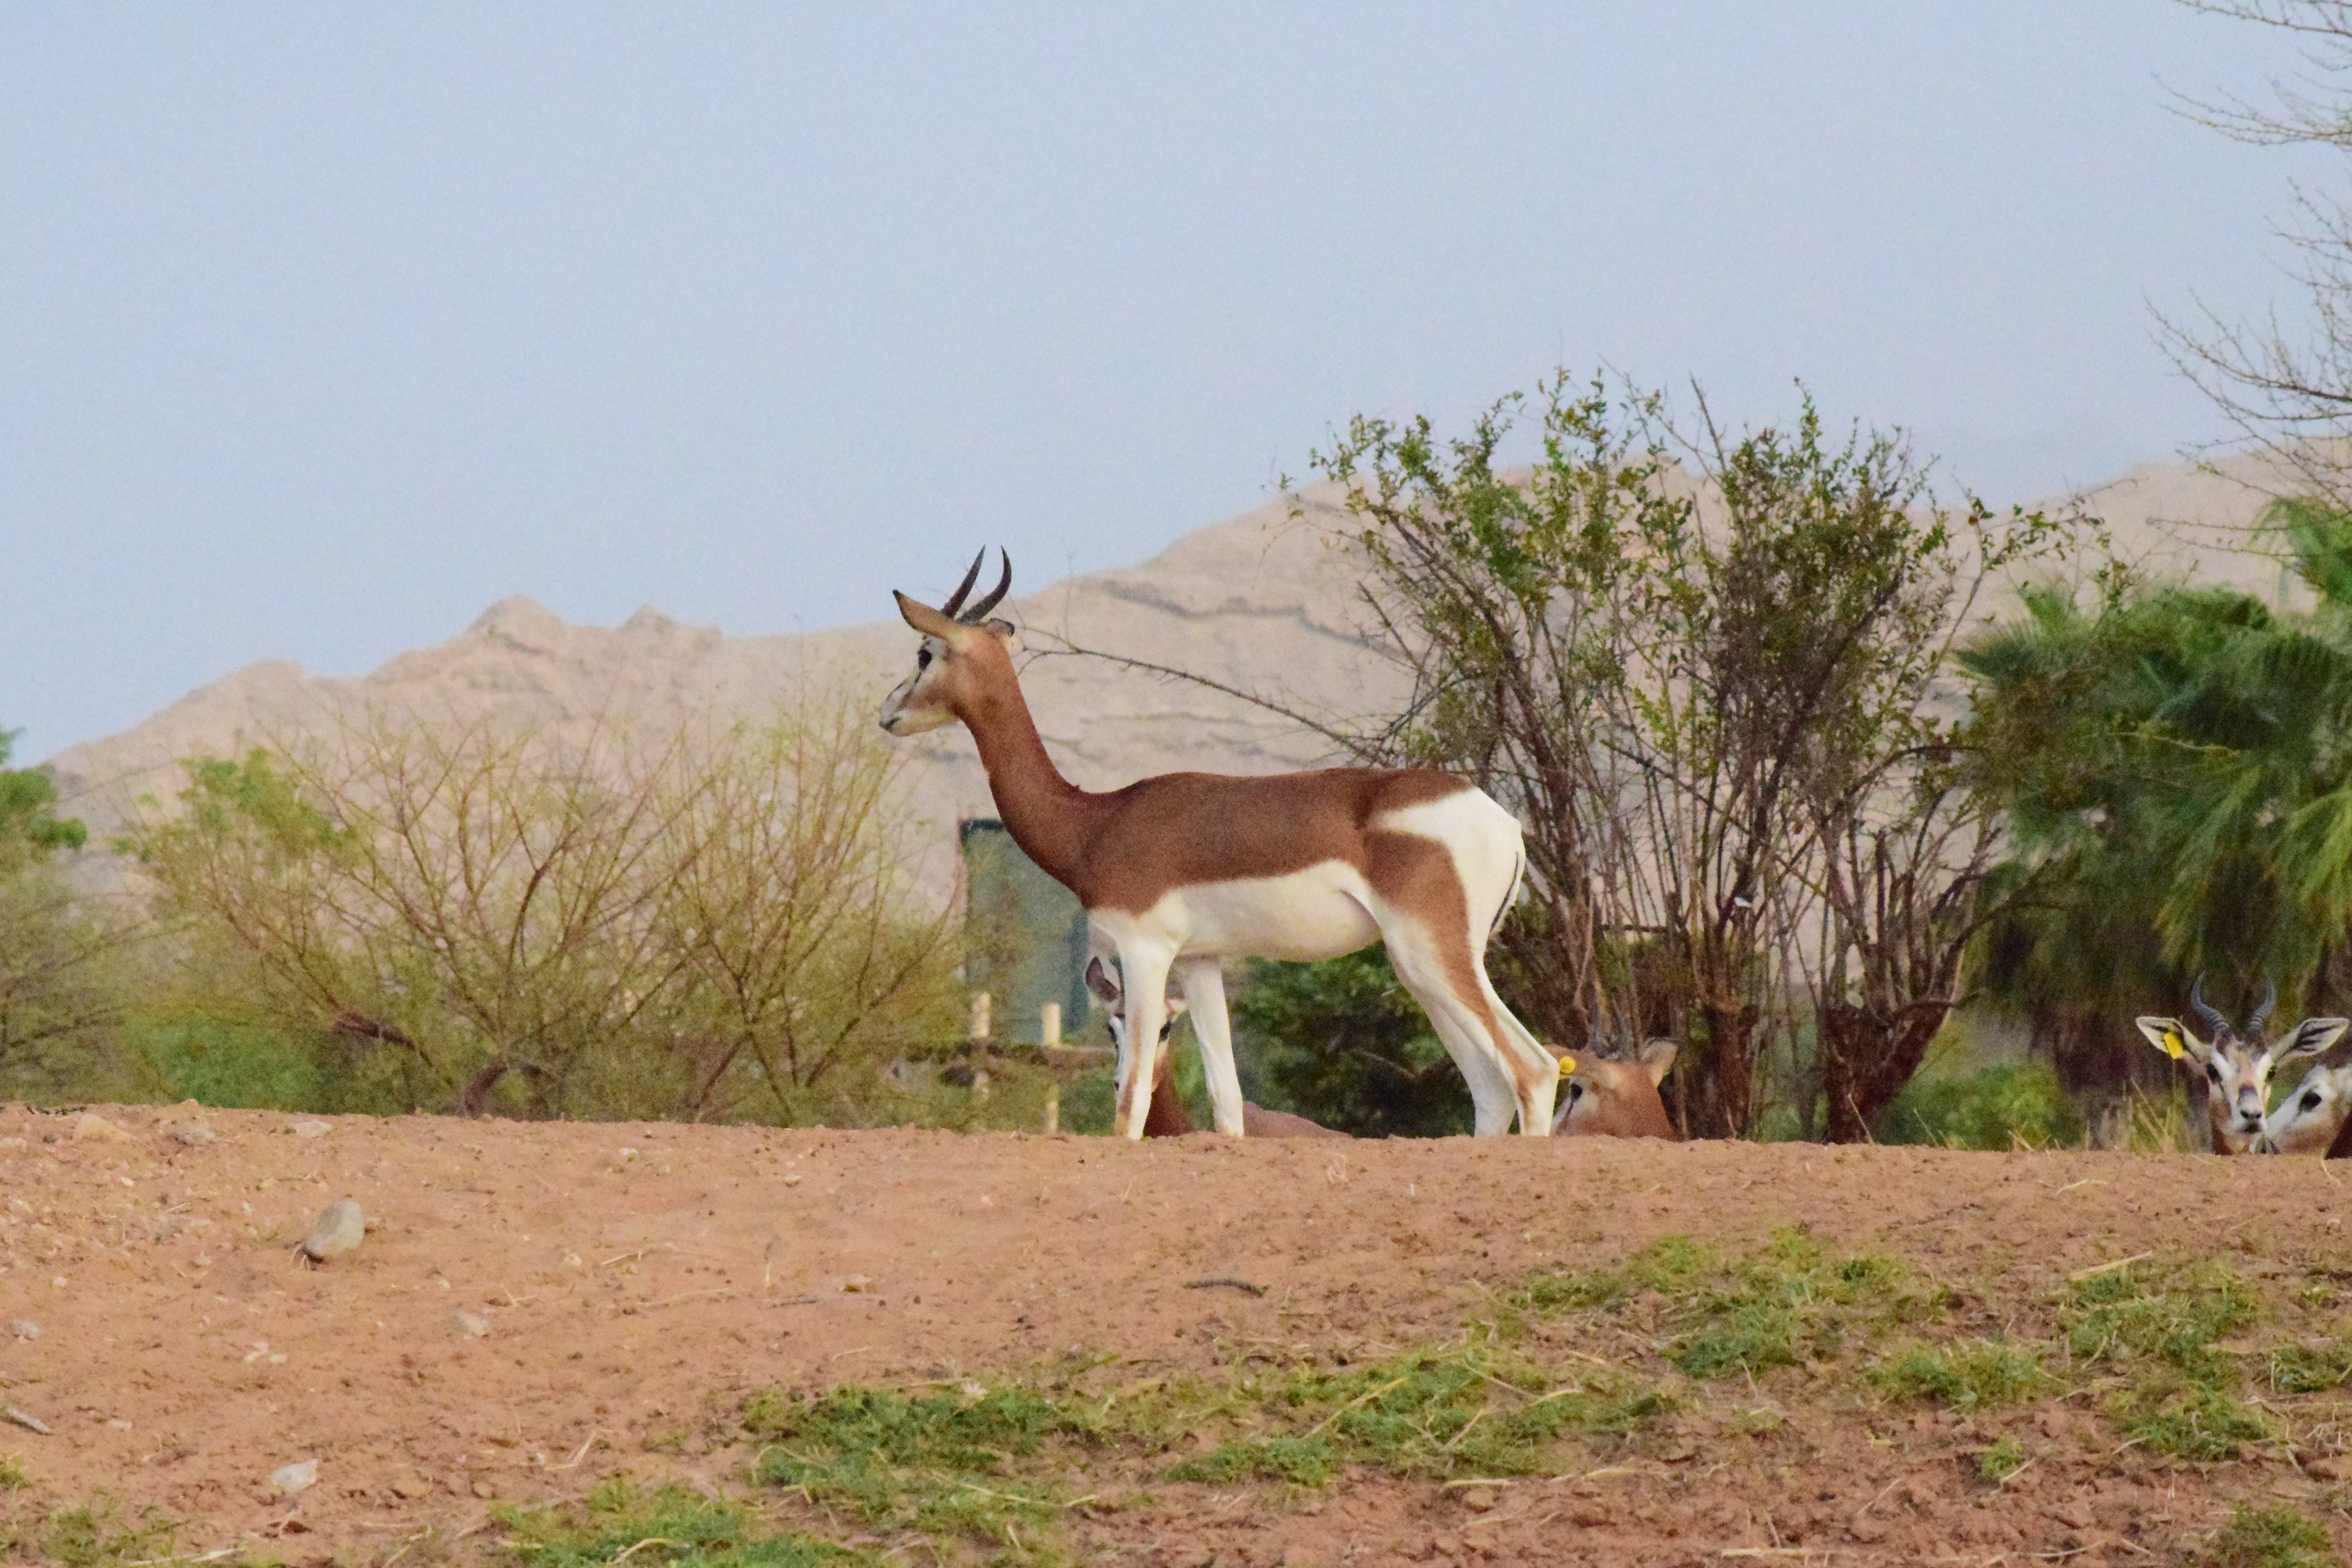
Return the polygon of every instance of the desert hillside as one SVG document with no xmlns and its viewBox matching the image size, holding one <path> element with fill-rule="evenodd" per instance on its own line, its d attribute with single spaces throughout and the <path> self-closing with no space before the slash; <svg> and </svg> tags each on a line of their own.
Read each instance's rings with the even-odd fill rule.
<svg viewBox="0 0 2352 1568">
<path fill-rule="evenodd" d="M 1277 501 L 1188 534 L 1157 557 L 1131 568 L 1071 578 L 1011 599 L 1008 613 L 1030 636 L 1025 686 L 1045 741 L 1074 780 L 1097 789 L 1177 767 L 1250 774 L 1311 764 L 1332 755 L 1328 743 L 1276 713 L 1197 685 L 1054 651 L 1062 641 L 1192 672 L 1312 714 L 1343 719 L 1381 710 L 1401 680 L 1361 638 L 1357 564 Z M 287 661 L 261 662 L 207 683 L 131 730 L 62 752 L 49 762 L 76 809 L 101 827 L 121 823 L 142 794 L 169 798 L 185 757 L 227 754 L 331 724 L 336 713 L 379 707 L 472 718 L 495 710 L 562 731 L 613 716 L 661 727 L 698 711 L 757 711 L 812 680 L 845 679 L 879 694 L 904 673 L 914 638 L 896 619 L 804 635 L 729 637 L 645 607 L 616 628 L 568 625 L 526 597 L 500 599 L 458 636 L 352 679 L 315 676 Z M 2119 553 L 2155 573 L 2190 574 L 2269 595 L 2292 587 L 2275 561 L 2247 552 L 2247 528 L 2267 499 L 2263 467 L 2242 460 L 2212 471 L 2178 463 L 2145 465 L 2078 499 L 2083 510 L 2108 521 Z M 971 742 L 958 729 L 907 743 L 919 751 L 911 775 L 920 816 L 944 845 L 958 816 L 992 813 Z M 944 595 L 954 562 L 978 542 L 943 541 L 937 560 L 909 564 L 908 590 Z M 1318 489 L 1309 502 L 1329 505 L 1333 492 Z"/>
</svg>

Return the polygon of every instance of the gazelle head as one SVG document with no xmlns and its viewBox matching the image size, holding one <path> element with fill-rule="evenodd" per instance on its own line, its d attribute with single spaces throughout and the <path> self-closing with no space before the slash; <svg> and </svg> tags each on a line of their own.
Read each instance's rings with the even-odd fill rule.
<svg viewBox="0 0 2352 1568">
<path fill-rule="evenodd" d="M 1087 988 L 1103 1005 L 1117 1051 L 1115 1090 L 1123 1093 L 1130 1056 L 1128 1049 L 1121 981 L 1109 971 L 1099 956 L 1090 957 L 1085 976 Z M 1160 1038 L 1164 1047 L 1176 1023 L 1189 1004 L 1171 979 L 1167 999 L 1167 1016 L 1160 1030 Z M 1159 1055 L 1155 1074 L 1155 1089 L 1171 1076 L 1174 1059 L 1173 1052 L 1163 1048 Z"/>
<path fill-rule="evenodd" d="M 1552 1126 L 1553 1136 L 1675 1137 L 1657 1089 L 1675 1062 L 1679 1048 L 1673 1040 L 1651 1039 L 1629 1060 L 1610 1059 L 1589 1052 L 1576 1060 L 1567 1080 Z"/>
<path fill-rule="evenodd" d="M 2262 1132 L 2252 1145 L 2253 1152 L 2325 1154 L 2352 1109 L 2352 1065 L 2314 1066 L 2295 1089 L 2263 1119 Z"/>
<path fill-rule="evenodd" d="M 2200 977 L 2192 986 L 2189 1005 L 2212 1033 L 2206 1041 L 2172 1017 L 2140 1016 L 2136 1025 L 2149 1041 L 2172 1058 L 2194 1059 L 2204 1070 L 2209 1096 L 2209 1110 L 2215 1133 L 2235 1144 L 2263 1132 L 2271 1076 L 2278 1065 L 2323 1053 L 2352 1026 L 2352 1022 L 2341 1017 L 2308 1017 L 2275 1043 L 2266 1038 L 2265 1025 L 2277 998 L 2274 983 L 2267 985 L 2264 998 L 2249 1017 L 2244 1036 L 2239 1035 L 2220 1012 L 2202 1002 Z"/>
<path fill-rule="evenodd" d="M 1014 649 L 1015 628 L 1006 621 L 987 617 L 1008 593 L 1011 582 L 1009 555 L 1003 555 L 1003 575 L 995 588 L 967 607 L 964 603 L 977 579 L 986 552 L 982 549 L 953 594 L 936 610 L 900 593 L 894 595 L 903 619 L 923 636 L 913 674 L 894 689 L 885 702 L 878 722 L 893 736 L 909 736 L 954 722 L 966 700 L 975 694 L 975 666 L 992 659 L 1003 661 Z"/>
</svg>

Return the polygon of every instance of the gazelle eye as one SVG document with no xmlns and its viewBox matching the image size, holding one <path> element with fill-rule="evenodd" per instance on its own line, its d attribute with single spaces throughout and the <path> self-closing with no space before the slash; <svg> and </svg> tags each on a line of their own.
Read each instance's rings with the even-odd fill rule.
<svg viewBox="0 0 2352 1568">
<path fill-rule="evenodd" d="M 2218 1085 L 2222 1081 L 2222 1075 L 2217 1065 L 2208 1064 L 2206 1070 L 2211 1082 Z"/>
<path fill-rule="evenodd" d="M 932 652 L 927 646 L 919 649 L 917 663 L 919 672 L 925 669 L 932 660 Z"/>
<path fill-rule="evenodd" d="M 2302 1097 L 2301 1109 L 2306 1111 L 2315 1110 L 2321 1102 L 2321 1096 L 2315 1091 L 2308 1091 Z"/>
<path fill-rule="evenodd" d="M 1159 1037 L 1163 1041 L 1168 1038 L 1172 1030 L 1173 1020 L 1172 1018 L 1164 1024 L 1159 1033 Z"/>
<path fill-rule="evenodd" d="M 1581 1082 L 1571 1080 L 1569 1089 L 1570 1100 L 1572 1105 L 1585 1093 L 1585 1087 Z"/>
</svg>

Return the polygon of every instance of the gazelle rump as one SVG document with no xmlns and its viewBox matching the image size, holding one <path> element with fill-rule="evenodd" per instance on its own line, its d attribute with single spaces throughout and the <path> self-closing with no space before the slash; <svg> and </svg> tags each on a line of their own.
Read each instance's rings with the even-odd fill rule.
<svg viewBox="0 0 2352 1568">
<path fill-rule="evenodd" d="M 1423 1006 L 1473 1093 L 1476 1132 L 1548 1134 L 1559 1074 L 1552 1058 L 1500 1001 L 1483 965 L 1486 941 L 1516 893 L 1523 862 L 1519 823 L 1470 783 L 1430 769 L 1335 769 L 1249 778 L 1182 772 L 1149 777 L 1111 792 L 1088 793 L 1062 777 L 1042 743 L 1013 668 L 1014 628 L 985 617 L 1011 587 L 1009 558 L 995 590 L 961 610 L 985 553 L 939 610 L 898 594 L 900 615 L 922 637 L 915 672 L 889 695 L 879 721 L 891 735 L 911 735 L 960 721 L 972 733 L 1005 829 L 1037 865 L 1079 897 L 1098 943 L 1116 951 L 1125 981 L 1125 1037 L 1118 1068 L 1117 1131 L 1139 1139 L 1149 1112 L 1171 973 L 1190 998 L 1219 1132 L 1242 1136 L 1245 1127 L 1218 960 L 1243 954 L 1307 962 L 1337 956 L 1383 940 L 1401 980 Z"/>
<path fill-rule="evenodd" d="M 1182 995 L 1171 994 L 1168 1002 L 1169 1019 L 1160 1029 L 1161 1044 L 1144 1132 L 1146 1138 L 1179 1136 L 1197 1131 L 1173 1080 L 1174 1053 L 1167 1043 L 1175 1019 L 1188 1005 Z M 1245 1137 L 1346 1139 L 1351 1136 L 1293 1113 L 1266 1110 L 1244 1100 L 1242 1114 Z M 1115 1042 L 1124 1051 L 1125 1031 L 1120 987 L 1097 957 L 1090 958 L 1085 979 L 1091 992 L 1105 1004 Z"/>
<path fill-rule="evenodd" d="M 1577 1059 L 1566 1081 L 1564 1100 L 1555 1117 L 1554 1136 L 1655 1137 L 1672 1141 L 1677 1136 L 1657 1089 L 1679 1051 L 1674 1041 L 1652 1038 L 1629 1060 L 1612 1059 L 1589 1051 Z"/>
<path fill-rule="evenodd" d="M 2212 1032 L 2210 1043 L 2169 1016 L 2139 1016 L 2135 1024 L 2151 1043 L 2176 1059 L 2193 1059 L 2204 1069 L 2212 1152 L 2222 1154 L 2246 1153 L 2263 1131 L 2271 1077 L 2276 1068 L 2293 1060 L 2317 1056 L 2333 1045 L 2352 1024 L 2342 1017 L 2309 1017 L 2275 1043 L 2267 1038 L 2264 1026 L 2277 998 L 2274 983 L 2267 986 L 2264 1000 L 2252 1012 L 2243 1036 L 2235 1031 L 2223 1015 L 2202 1001 L 2201 976 L 2192 984 L 2189 1005 Z"/>
</svg>

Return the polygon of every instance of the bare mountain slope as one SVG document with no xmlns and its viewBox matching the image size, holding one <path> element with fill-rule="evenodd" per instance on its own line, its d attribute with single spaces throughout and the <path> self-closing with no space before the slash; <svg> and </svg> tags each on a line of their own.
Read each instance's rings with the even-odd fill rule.
<svg viewBox="0 0 2352 1568">
<path fill-rule="evenodd" d="M 1316 715 L 1350 717 L 1376 711 L 1401 690 L 1400 675 L 1361 640 L 1357 566 L 1276 502 L 1187 535 L 1158 557 L 1133 568 L 1073 578 L 1010 602 L 1032 651 L 1024 679 L 1046 742 L 1074 781 L 1098 789 L 1173 768 L 1249 773 L 1312 765 L 1332 756 L 1328 743 L 1277 714 L 1198 685 L 1055 651 L 1061 641 L 1193 672 Z M 751 712 L 791 696 L 804 682 L 844 679 L 878 697 L 907 670 L 915 640 L 895 618 L 822 633 L 730 638 L 644 608 L 617 628 L 567 625 L 526 597 L 501 599 L 461 635 L 354 679 L 314 677 L 284 661 L 256 664 L 199 689 L 131 730 L 61 752 L 51 763 L 78 810 L 106 827 L 121 822 L 142 794 L 167 799 L 180 786 L 179 762 L 198 754 L 225 755 L 333 724 L 336 714 L 375 706 L 469 718 L 495 711 L 564 731 L 608 718 L 669 726 L 698 711 Z M 2145 465 L 2081 498 L 2084 510 L 2108 520 L 2120 554 L 2156 574 L 2179 574 L 2273 595 L 2294 587 L 2276 562 L 2243 550 L 2271 470 L 2244 459 L 2214 472 L 2176 463 Z M 992 814 L 970 739 L 953 729 L 909 743 L 918 812 L 941 844 L 958 816 Z M 936 558 L 904 563 L 906 589 L 936 601 L 977 542 L 942 542 Z"/>
<path fill-rule="evenodd" d="M 1199 685 L 1057 651 L 1066 642 L 1192 672 L 1320 713 L 1367 711 L 1393 691 L 1397 679 L 1356 633 L 1355 572 L 1276 503 L 1190 534 L 1142 566 L 1066 580 L 1009 603 L 1008 615 L 1029 634 L 1024 684 L 1046 742 L 1076 782 L 1098 789 L 1177 768 L 1256 773 L 1309 765 L 1328 756 L 1328 745 L 1277 714 Z M 167 800 L 181 787 L 180 762 L 196 755 L 224 756 L 332 726 L 340 716 L 376 708 L 468 720 L 494 712 L 563 732 L 609 720 L 667 728 L 697 712 L 756 712 L 814 682 L 845 681 L 875 701 L 910 668 L 915 637 L 897 618 L 811 635 L 730 637 L 643 608 L 617 628 L 567 625 L 528 597 L 504 598 L 449 642 L 402 655 L 359 679 L 313 677 L 284 660 L 256 664 L 201 688 L 130 731 L 60 752 L 50 763 L 77 811 L 110 828 L 135 811 L 142 795 Z M 920 816 L 942 830 L 961 816 L 993 814 L 971 742 L 959 728 L 910 742 L 910 775 Z M 959 541 L 902 570 L 907 591 L 937 601 L 974 547 Z"/>
</svg>

